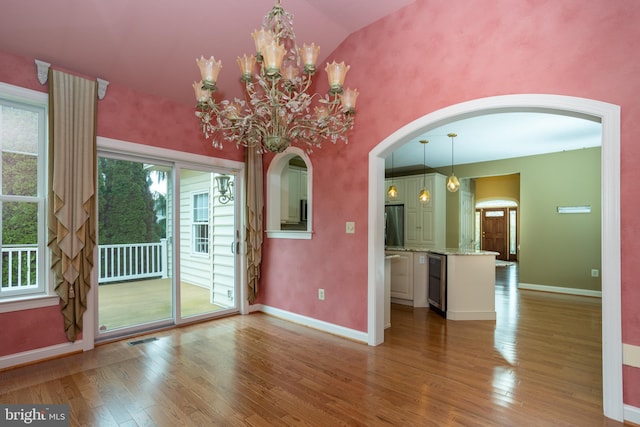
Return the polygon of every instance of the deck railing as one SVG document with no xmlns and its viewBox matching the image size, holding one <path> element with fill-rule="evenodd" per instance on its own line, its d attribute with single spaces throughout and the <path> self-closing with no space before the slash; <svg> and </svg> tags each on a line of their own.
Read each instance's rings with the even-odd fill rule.
<svg viewBox="0 0 640 427">
<path fill-rule="evenodd" d="M 99 245 L 98 274 L 100 284 L 121 281 L 150 278 L 168 278 L 167 263 L 167 239 L 162 239 L 156 243 L 145 243 L 110 245 Z M 8 245 L 2 247 L 2 281 L 1 292 L 38 287 L 38 276 L 37 267 L 39 263 L 37 245 Z"/>
<path fill-rule="evenodd" d="M 99 276 L 98 281 L 100 284 L 118 281 L 159 277 L 167 278 L 167 243 L 166 238 L 157 243 L 146 243 L 103 245 L 99 245 Z"/>
<path fill-rule="evenodd" d="M 2 247 L 2 284 L 0 291 L 9 291 L 21 289 L 37 288 L 38 284 L 37 272 L 38 260 L 38 251 L 37 245 L 7 245 Z"/>
</svg>

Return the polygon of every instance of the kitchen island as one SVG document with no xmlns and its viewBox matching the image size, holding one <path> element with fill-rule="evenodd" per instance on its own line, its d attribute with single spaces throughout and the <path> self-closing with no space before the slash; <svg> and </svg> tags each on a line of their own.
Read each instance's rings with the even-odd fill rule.
<svg viewBox="0 0 640 427">
<path fill-rule="evenodd" d="M 392 248 L 388 247 L 386 251 L 386 255 L 403 254 L 408 261 L 416 260 L 412 263 L 407 262 L 403 263 L 397 262 L 391 264 L 391 302 L 419 307 L 427 306 L 428 292 L 428 267 L 423 259 L 424 255 L 435 254 L 446 256 L 446 295 L 445 314 L 447 319 L 456 320 L 495 320 L 495 262 L 496 252 L 458 249 L 454 248 L 437 249 L 406 247 L 400 248 L 396 247 Z M 394 278 L 401 278 L 400 287 L 394 286 Z M 407 280 L 412 283 L 411 290 L 407 292 Z M 408 269 L 409 271 L 393 271 L 394 268 Z"/>
<path fill-rule="evenodd" d="M 496 320 L 495 303 L 495 258 L 498 252 L 454 249 L 445 249 L 443 250 L 431 250 L 430 252 L 447 256 L 447 291 L 446 318 L 453 320 Z"/>
</svg>

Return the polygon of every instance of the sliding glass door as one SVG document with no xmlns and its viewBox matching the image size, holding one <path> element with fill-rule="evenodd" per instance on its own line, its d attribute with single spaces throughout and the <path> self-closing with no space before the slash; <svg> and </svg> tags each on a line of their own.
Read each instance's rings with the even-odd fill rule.
<svg viewBox="0 0 640 427">
<path fill-rule="evenodd" d="M 227 197 L 221 198 L 216 177 L 221 174 L 209 168 L 184 167 L 176 163 L 126 158 L 103 154 L 98 158 L 98 208 L 99 214 L 98 253 L 97 340 L 114 337 L 209 317 L 239 310 L 236 301 L 236 255 L 234 250 L 236 239 L 236 209 L 234 201 L 234 176 L 230 176 L 230 185 L 226 185 Z"/>
<path fill-rule="evenodd" d="M 168 250 L 166 212 L 166 201 L 171 184 L 171 167 L 115 158 L 100 157 L 98 163 L 98 285 L 98 328 L 100 333 L 142 325 L 149 327 L 156 324 L 171 323 L 173 310 L 171 255 Z"/>
<path fill-rule="evenodd" d="M 233 176 L 226 181 L 225 196 L 220 196 L 218 173 L 190 168 L 181 168 L 179 176 L 180 200 L 179 206 L 180 218 L 180 246 L 179 267 L 180 275 L 179 310 L 176 317 L 183 319 L 236 308 L 235 239 L 236 230 Z"/>
</svg>

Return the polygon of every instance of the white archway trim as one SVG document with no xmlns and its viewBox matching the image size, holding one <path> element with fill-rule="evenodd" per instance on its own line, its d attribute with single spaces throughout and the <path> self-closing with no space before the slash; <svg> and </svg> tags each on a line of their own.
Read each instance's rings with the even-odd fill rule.
<svg viewBox="0 0 640 427">
<path fill-rule="evenodd" d="M 266 176 L 266 182 L 267 204 L 266 203 L 267 227 L 266 233 L 268 238 L 311 239 L 312 235 L 313 199 L 312 195 L 313 183 L 313 175 L 312 164 L 308 154 L 303 150 L 297 147 L 289 146 L 286 150 L 276 155 L 270 163 Z M 307 231 L 301 231 L 281 230 L 280 222 L 281 216 L 281 175 L 283 170 L 288 164 L 290 160 L 298 155 L 305 162 L 307 169 Z"/>
<path fill-rule="evenodd" d="M 378 345 L 384 341 L 384 198 L 384 159 L 401 144 L 433 128 L 458 119 L 486 114 L 490 112 L 508 112 L 514 110 L 539 109 L 560 114 L 581 114 L 601 119 L 602 127 L 602 180 L 601 185 L 602 203 L 602 317 L 603 379 L 603 401 L 604 415 L 619 421 L 623 420 L 621 309 L 620 220 L 620 193 L 618 185 L 620 174 L 620 106 L 583 98 L 543 94 L 520 94 L 483 98 L 454 105 L 430 113 L 404 126 L 386 138 L 369 152 L 368 261 L 368 345 Z"/>
</svg>

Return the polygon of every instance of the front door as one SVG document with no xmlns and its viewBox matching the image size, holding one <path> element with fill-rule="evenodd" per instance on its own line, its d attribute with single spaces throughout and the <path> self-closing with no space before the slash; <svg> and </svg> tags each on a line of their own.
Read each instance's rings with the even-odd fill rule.
<svg viewBox="0 0 640 427">
<path fill-rule="evenodd" d="M 491 209 L 482 209 L 482 226 L 481 224 L 482 236 L 481 249 L 487 251 L 492 251 L 500 253 L 496 257 L 496 259 L 507 261 L 507 233 L 506 208 L 493 208 Z"/>
</svg>

